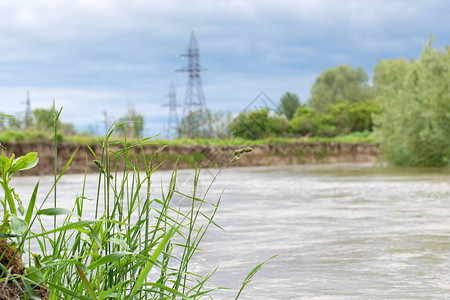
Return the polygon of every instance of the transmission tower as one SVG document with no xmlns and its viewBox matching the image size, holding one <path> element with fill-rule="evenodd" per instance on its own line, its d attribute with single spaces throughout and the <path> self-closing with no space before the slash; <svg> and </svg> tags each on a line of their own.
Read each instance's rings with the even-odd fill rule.
<svg viewBox="0 0 450 300">
<path fill-rule="evenodd" d="M 211 125 L 206 113 L 206 102 L 200 76 L 200 72 L 207 70 L 201 67 L 199 59 L 199 51 L 197 41 L 194 32 L 192 31 L 188 50 L 187 54 L 182 54 L 181 57 L 188 58 L 188 65 L 184 68 L 177 70 L 177 72 L 188 72 L 188 78 L 185 97 L 185 102 L 183 112 L 183 116 L 187 121 L 184 135 L 188 137 L 193 137 L 195 131 L 209 129 Z"/>
<path fill-rule="evenodd" d="M 31 116 L 32 114 L 30 100 L 30 94 L 28 90 L 27 93 L 26 107 L 25 114 L 25 128 L 28 129 L 31 125 Z"/>
<path fill-rule="evenodd" d="M 164 104 L 163 106 L 165 107 L 169 107 L 169 113 L 167 127 L 167 135 L 168 139 L 170 139 L 174 138 L 177 134 L 178 119 L 177 112 L 177 106 L 178 108 L 176 97 L 176 92 L 175 87 L 173 81 L 172 81 L 170 86 L 169 93 L 164 96 L 169 98 L 169 100 L 168 104 Z"/>
</svg>

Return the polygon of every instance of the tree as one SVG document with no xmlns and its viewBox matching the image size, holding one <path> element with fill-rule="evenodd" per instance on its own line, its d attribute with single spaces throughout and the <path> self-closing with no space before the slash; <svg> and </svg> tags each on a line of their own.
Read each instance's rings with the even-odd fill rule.
<svg viewBox="0 0 450 300">
<path fill-rule="evenodd" d="M 253 140 L 260 139 L 267 137 L 269 132 L 268 127 L 269 120 L 268 109 L 262 109 L 257 111 L 251 111 L 247 114 L 241 112 L 233 121 L 229 127 L 230 134 L 235 137 Z"/>
<path fill-rule="evenodd" d="M 197 138 L 213 138 L 212 119 L 213 117 L 211 112 L 209 109 L 203 110 L 199 109 L 190 112 L 189 114 L 182 119 L 177 127 L 177 133 L 179 137 L 185 137 L 190 139 Z"/>
<path fill-rule="evenodd" d="M 300 105 L 299 97 L 295 94 L 293 93 L 287 92 L 280 98 L 280 103 L 278 108 L 278 112 L 283 115 L 289 120 L 293 118 L 297 109 Z"/>
<path fill-rule="evenodd" d="M 212 132 L 211 137 L 216 138 L 223 139 L 230 138 L 230 132 L 229 134 L 228 126 L 232 123 L 233 119 L 232 115 L 230 111 L 225 112 L 223 111 L 213 112 L 211 119 L 211 126 Z"/>
<path fill-rule="evenodd" d="M 335 121 L 336 130 L 336 134 L 348 134 L 352 132 L 372 131 L 374 123 L 373 122 L 373 118 L 375 114 L 379 113 L 379 108 L 374 100 L 366 100 L 365 101 L 361 101 L 350 103 L 341 102 L 336 104 L 331 105 L 327 111 L 328 114 L 332 116 Z"/>
<path fill-rule="evenodd" d="M 352 67 L 345 65 L 339 65 L 338 67 L 325 70 L 316 80 L 311 89 L 311 96 L 307 102 L 308 107 L 309 107 L 320 113 L 326 111 L 330 105 L 344 101 L 353 102 L 370 99 L 371 97 L 371 89 L 368 84 L 368 74 L 359 66 L 355 71 Z"/>
<path fill-rule="evenodd" d="M 290 135 L 291 133 L 291 125 L 289 121 L 285 118 L 283 117 L 271 116 L 273 117 L 269 117 L 268 124 L 268 136 L 281 137 L 285 137 Z"/>
<path fill-rule="evenodd" d="M 134 136 L 138 137 L 142 134 L 144 127 L 144 117 L 136 112 L 134 108 L 132 108 L 127 111 L 126 115 L 118 120 L 119 123 L 123 123 L 124 128 L 124 132 L 122 132 L 128 136 Z"/>
<path fill-rule="evenodd" d="M 291 132 L 290 124 L 285 118 L 274 116 L 269 116 L 269 109 L 262 109 L 260 110 L 251 111 L 248 113 L 240 113 L 233 121 L 228 128 L 231 135 L 235 137 L 252 140 L 263 139 L 269 137 L 274 137 L 285 136 Z"/>
<path fill-rule="evenodd" d="M 298 108 L 294 117 L 291 121 L 292 130 L 294 134 L 298 134 L 302 136 L 324 136 L 329 137 L 335 135 L 335 121 L 331 115 L 323 113 L 317 113 L 312 109 L 302 105 Z"/>
<path fill-rule="evenodd" d="M 53 128 L 54 124 L 53 123 L 53 114 L 52 109 L 37 109 L 33 110 L 33 115 L 35 120 L 34 124 L 36 129 L 39 130 L 45 131 L 51 128 Z"/>
<path fill-rule="evenodd" d="M 392 59 L 386 60 L 382 60 L 378 62 L 374 69 L 374 75 L 372 80 L 376 91 L 388 87 L 395 87 L 399 88 L 403 83 L 409 67 L 410 63 L 404 58 L 393 60 Z"/>
<path fill-rule="evenodd" d="M 441 166 L 450 164 L 450 47 L 445 50 L 432 48 L 431 39 L 424 48 L 419 61 L 414 61 L 409 64 L 405 75 L 395 83 L 393 87 L 380 90 L 378 97 L 381 112 L 375 119 L 375 134 L 382 146 L 389 162 L 399 165 L 422 166 Z M 393 69 L 387 71 L 387 75 L 396 77 L 397 70 Z"/>
</svg>

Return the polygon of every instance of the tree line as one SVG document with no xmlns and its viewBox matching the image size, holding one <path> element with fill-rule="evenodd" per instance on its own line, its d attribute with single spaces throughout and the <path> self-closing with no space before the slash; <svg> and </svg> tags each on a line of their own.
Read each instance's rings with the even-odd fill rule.
<svg viewBox="0 0 450 300">
<path fill-rule="evenodd" d="M 273 137 L 297 138 L 302 137 L 331 137 L 356 133 L 370 134 L 373 139 L 381 144 L 385 156 L 389 162 L 397 165 L 420 166 L 442 166 L 450 164 L 450 48 L 440 49 L 433 48 L 431 39 L 425 46 L 419 59 L 409 61 L 403 58 L 382 60 L 375 66 L 373 78 L 370 83 L 367 72 L 360 67 L 355 69 L 347 65 L 341 65 L 323 71 L 316 79 L 312 86 L 310 98 L 303 104 L 295 93 L 287 92 L 282 96 L 276 109 L 265 108 L 244 113 L 234 116 L 229 112 L 194 111 L 182 119 L 178 127 L 178 136 L 190 138 L 222 138 L 263 139 Z M 0 131 L 22 134 L 28 131 L 51 131 L 54 125 L 51 109 L 35 109 L 30 117 L 26 120 L 0 114 Z M 141 135 L 144 128 L 144 116 L 130 108 L 116 123 L 122 124 L 122 134 L 132 137 Z M 57 121 L 61 136 L 76 134 L 73 124 Z"/>
<path fill-rule="evenodd" d="M 287 92 L 282 96 L 277 110 L 264 109 L 238 114 L 229 127 L 229 132 L 232 136 L 250 139 L 258 139 L 272 137 L 330 137 L 357 132 L 373 132 L 373 139 L 380 143 L 385 156 L 391 164 L 409 166 L 444 166 L 450 164 L 450 48 L 440 49 L 433 48 L 431 39 L 425 46 L 419 59 L 408 61 L 404 58 L 379 61 L 374 70 L 374 76 L 370 85 L 367 73 L 360 67 L 355 69 L 345 64 L 325 70 L 316 79 L 311 89 L 311 97 L 302 105 L 297 95 Z"/>
<path fill-rule="evenodd" d="M 69 122 L 62 122 L 59 118 L 54 125 L 54 116 L 55 112 L 54 108 L 37 108 L 32 111 L 31 114 L 21 118 L 11 115 L 6 115 L 0 112 L 0 131 L 3 137 L 10 135 L 15 137 L 12 139 L 17 141 L 28 140 L 47 140 L 48 136 L 52 136 L 55 125 L 58 131 L 58 139 L 63 140 L 65 136 L 72 136 L 76 134 L 75 126 Z M 124 115 L 115 122 L 116 125 L 120 124 L 121 130 L 117 130 L 114 134 L 121 136 L 135 137 L 141 135 L 144 129 L 144 115 L 137 113 L 135 109 L 130 108 Z M 82 136 L 95 136 L 94 130 L 90 125 L 90 129 L 81 133 Z"/>
</svg>

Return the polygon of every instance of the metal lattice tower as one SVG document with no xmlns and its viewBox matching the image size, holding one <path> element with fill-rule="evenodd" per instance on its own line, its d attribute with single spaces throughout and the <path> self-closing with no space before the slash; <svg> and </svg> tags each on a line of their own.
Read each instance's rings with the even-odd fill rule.
<svg viewBox="0 0 450 300">
<path fill-rule="evenodd" d="M 200 72 L 207 70 L 201 67 L 199 57 L 199 51 L 197 41 L 194 32 L 192 31 L 188 50 L 187 54 L 182 54 L 181 57 L 188 58 L 188 65 L 184 68 L 177 70 L 177 72 L 187 72 L 188 76 L 183 113 L 184 118 L 191 115 L 194 112 L 199 112 L 199 118 L 206 119 L 202 118 L 206 112 L 206 102 L 201 81 Z M 211 124 L 194 124 L 192 120 L 188 121 L 185 135 L 192 138 L 193 131 L 197 129 L 198 126 L 207 127 Z"/>
<path fill-rule="evenodd" d="M 25 128 L 28 129 L 31 125 L 31 118 L 32 114 L 30 100 L 30 94 L 28 90 L 27 93 L 26 107 L 25 114 Z"/>
<path fill-rule="evenodd" d="M 174 84 L 172 80 L 169 91 L 169 93 L 164 96 L 169 98 L 169 103 L 162 106 L 169 107 L 169 113 L 167 127 L 167 135 L 168 139 L 170 139 L 174 138 L 177 134 L 178 119 L 177 112 L 177 106 L 178 108 L 176 97 L 176 92 Z"/>
</svg>

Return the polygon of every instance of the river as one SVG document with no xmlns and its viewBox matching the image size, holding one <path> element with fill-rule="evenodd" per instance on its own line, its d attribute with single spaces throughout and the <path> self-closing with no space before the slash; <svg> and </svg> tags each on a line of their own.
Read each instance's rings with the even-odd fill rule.
<svg viewBox="0 0 450 300">
<path fill-rule="evenodd" d="M 217 198 L 222 189 L 226 188 L 216 220 L 225 230 L 212 228 L 206 236 L 201 246 L 205 251 L 198 252 L 191 264 L 192 271 L 204 275 L 220 266 L 208 285 L 233 288 L 212 293 L 215 299 L 233 299 L 242 281 L 250 270 L 259 263 L 274 255 L 278 255 L 263 266 L 243 292 L 239 299 L 450 299 L 450 169 L 391 168 L 366 164 L 333 165 L 243 168 L 235 168 L 222 171 L 209 195 L 209 199 Z M 80 190 L 82 175 L 67 175 L 61 182 L 58 199 L 72 199 Z M 20 193 L 29 194 L 36 183 L 36 177 L 21 177 L 13 180 Z M 188 189 L 192 170 L 180 170 L 179 175 L 179 189 Z M 97 176 L 88 175 L 87 191 L 95 190 Z M 206 171 L 200 186 L 204 191 L 214 171 Z M 156 181 L 167 182 L 170 172 L 162 171 L 156 173 Z M 51 177 L 42 177 L 41 182 L 43 190 L 50 185 Z M 57 206 L 69 207 L 73 204 L 68 200 Z"/>
</svg>

